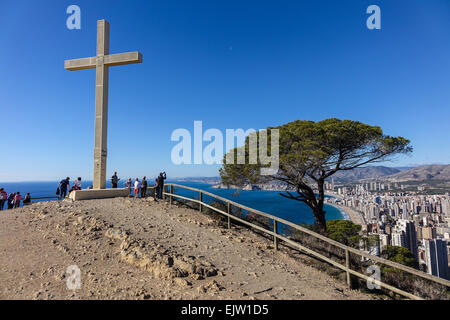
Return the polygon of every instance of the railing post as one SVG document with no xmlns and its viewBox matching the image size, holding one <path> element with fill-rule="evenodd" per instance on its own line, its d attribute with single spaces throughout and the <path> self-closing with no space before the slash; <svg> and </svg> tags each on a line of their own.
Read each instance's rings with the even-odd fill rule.
<svg viewBox="0 0 450 320">
<path fill-rule="evenodd" d="M 345 253 L 346 267 L 347 268 L 346 273 L 346 277 L 348 288 L 351 289 L 351 275 L 349 271 L 350 267 L 350 257 L 348 249 L 345 249 Z"/>
<path fill-rule="evenodd" d="M 170 185 L 170 203 L 172 206 L 172 200 L 173 196 L 172 198 L 173 190 L 173 185 Z"/>
<path fill-rule="evenodd" d="M 273 222 L 274 232 L 275 233 L 274 238 L 274 246 L 275 250 L 278 250 L 278 239 L 276 235 L 278 234 L 277 231 L 277 222 L 274 218 Z"/>
<path fill-rule="evenodd" d="M 228 201 L 227 203 L 227 213 L 230 214 L 231 214 L 231 205 Z M 228 217 L 228 229 L 231 229 L 231 219 L 228 215 L 227 219 Z"/>
<path fill-rule="evenodd" d="M 199 211 L 202 212 L 202 205 L 203 193 L 201 192 L 199 192 L 199 202 L 200 200 L 199 205 Z"/>
</svg>

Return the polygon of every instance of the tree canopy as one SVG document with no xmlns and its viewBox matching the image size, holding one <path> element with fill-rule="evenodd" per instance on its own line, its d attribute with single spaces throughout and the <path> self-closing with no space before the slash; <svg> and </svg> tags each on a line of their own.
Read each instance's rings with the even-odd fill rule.
<svg viewBox="0 0 450 320">
<path fill-rule="evenodd" d="M 418 263 L 411 251 L 406 248 L 403 247 L 387 245 L 383 250 L 381 256 L 382 257 L 391 261 L 415 268 L 418 268 Z"/>
<path fill-rule="evenodd" d="M 245 145 L 231 150 L 224 157 L 224 164 L 220 171 L 223 183 L 227 185 L 243 186 L 247 184 L 260 183 L 272 179 L 282 181 L 292 188 L 295 192 L 286 192 L 280 194 L 287 198 L 303 202 L 312 209 L 316 225 L 323 229 L 326 229 L 324 206 L 324 182 L 339 170 L 349 170 L 369 164 L 388 160 L 396 154 L 408 153 L 412 151 L 409 140 L 402 137 L 394 137 L 385 135 L 380 127 L 366 124 L 356 121 L 332 118 L 317 122 L 302 120 L 295 121 L 276 127 L 267 127 L 267 142 L 269 153 L 271 150 L 272 136 L 273 129 L 277 129 L 279 134 L 279 153 L 277 159 L 279 163 L 279 168 L 275 174 L 268 176 L 261 175 L 261 168 L 269 166 L 260 159 L 260 152 L 251 149 L 250 136 L 246 138 Z M 226 158 L 236 160 L 238 152 L 245 153 L 245 163 L 227 162 Z M 248 159 L 252 152 L 258 155 L 257 162 L 252 164 Z M 255 147 L 261 149 L 260 142 Z M 261 131 L 256 133 L 257 138 Z"/>
<path fill-rule="evenodd" d="M 349 246 L 357 247 L 361 238 L 359 234 L 361 230 L 361 226 L 353 223 L 352 221 L 346 220 L 330 220 L 326 222 L 328 234 L 329 237 L 334 240 Z"/>
</svg>

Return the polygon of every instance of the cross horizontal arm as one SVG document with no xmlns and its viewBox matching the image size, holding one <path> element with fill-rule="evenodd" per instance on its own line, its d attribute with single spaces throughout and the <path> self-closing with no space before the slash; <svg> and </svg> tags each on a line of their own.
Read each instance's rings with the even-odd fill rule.
<svg viewBox="0 0 450 320">
<path fill-rule="evenodd" d="M 110 66 L 116 66 L 125 65 L 129 64 L 142 63 L 142 54 L 138 52 L 129 52 L 125 53 L 115 54 L 105 56 L 104 59 L 104 64 Z"/>
<path fill-rule="evenodd" d="M 142 63 L 142 54 L 138 52 L 129 52 L 117 54 L 107 55 L 103 57 L 103 61 L 104 65 L 111 66 L 116 66 L 125 65 L 129 64 Z M 92 69 L 96 68 L 96 64 L 98 57 L 88 57 L 90 58 L 85 58 L 69 60 L 65 60 L 65 69 L 72 71 L 88 69 Z"/>
<path fill-rule="evenodd" d="M 67 60 L 65 62 L 65 69 L 72 71 L 97 68 L 96 67 L 96 61 L 97 57 L 91 57 L 87 58 L 83 58 L 79 59 Z"/>
</svg>

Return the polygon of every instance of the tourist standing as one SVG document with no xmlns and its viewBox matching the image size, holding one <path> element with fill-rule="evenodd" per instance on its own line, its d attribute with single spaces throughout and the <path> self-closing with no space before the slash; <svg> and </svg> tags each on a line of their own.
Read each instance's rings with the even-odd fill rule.
<svg viewBox="0 0 450 320">
<path fill-rule="evenodd" d="M 66 177 L 66 179 L 61 180 L 58 186 L 59 190 L 59 199 L 64 199 L 66 196 L 70 181 L 70 178 L 68 177 Z"/>
<path fill-rule="evenodd" d="M 117 176 L 117 172 L 114 172 L 114 174 L 111 179 L 112 184 L 112 188 L 116 188 L 118 187 L 118 183 L 120 180 Z"/>
<path fill-rule="evenodd" d="M 146 193 L 148 185 L 146 178 L 146 176 L 144 176 L 142 180 L 141 187 L 141 198 L 145 198 L 146 197 Z"/>
<path fill-rule="evenodd" d="M 27 193 L 25 197 L 22 202 L 24 206 L 32 204 L 31 203 L 31 198 L 30 193 Z"/>
<path fill-rule="evenodd" d="M 141 183 L 137 177 L 134 184 L 134 189 L 135 197 L 139 197 L 139 192 L 141 187 Z"/>
<path fill-rule="evenodd" d="M 14 197 L 14 208 L 19 208 L 20 206 L 21 201 L 21 197 L 20 192 L 19 193 L 18 191 Z"/>
<path fill-rule="evenodd" d="M 129 193 L 131 196 L 132 185 L 132 181 L 130 177 L 127 182 L 126 181 L 125 185 L 127 189 L 128 187 Z"/>
<path fill-rule="evenodd" d="M 5 190 L 4 192 L 4 188 L 0 188 L 0 211 L 3 210 L 4 206 L 5 203 L 8 197 L 7 193 L 6 192 Z"/>
<path fill-rule="evenodd" d="M 156 185 L 155 183 L 155 189 L 154 196 L 155 200 L 159 198 L 159 180 L 157 177 L 155 180 Z"/>
<path fill-rule="evenodd" d="M 82 188 L 82 184 L 81 177 L 78 177 L 76 181 L 74 183 L 75 189 L 73 190 L 81 190 Z"/>
<path fill-rule="evenodd" d="M 159 187 L 158 191 L 158 198 L 161 199 L 163 198 L 164 186 L 164 181 L 166 178 L 166 174 L 165 172 L 161 172 L 158 178 L 158 183 Z"/>
<path fill-rule="evenodd" d="M 14 193 L 10 193 L 7 200 L 7 208 L 9 209 L 13 209 L 14 207 L 14 201 L 15 195 Z"/>
</svg>

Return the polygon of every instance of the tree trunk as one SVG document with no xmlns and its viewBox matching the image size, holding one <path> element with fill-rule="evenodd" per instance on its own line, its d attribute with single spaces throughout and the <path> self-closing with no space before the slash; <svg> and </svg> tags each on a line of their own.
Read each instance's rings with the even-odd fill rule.
<svg viewBox="0 0 450 320">
<path fill-rule="evenodd" d="M 323 211 L 323 207 L 321 208 L 318 207 L 313 209 L 314 218 L 315 220 L 315 224 L 320 230 L 325 231 L 326 231 L 326 225 L 325 216 L 325 212 Z"/>
<path fill-rule="evenodd" d="M 319 179 L 317 183 L 319 195 L 318 196 L 317 206 L 313 211 L 314 216 L 315 220 L 315 223 L 322 231 L 326 231 L 326 227 L 325 212 L 323 209 L 324 203 L 324 181 L 323 179 Z"/>
</svg>

